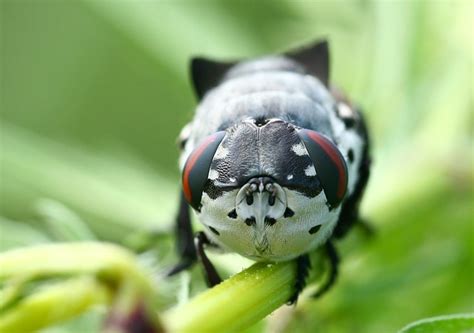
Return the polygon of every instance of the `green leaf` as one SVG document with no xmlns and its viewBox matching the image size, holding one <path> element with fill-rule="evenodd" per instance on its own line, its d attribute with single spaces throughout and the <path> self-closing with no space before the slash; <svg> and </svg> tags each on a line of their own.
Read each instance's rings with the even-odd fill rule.
<svg viewBox="0 0 474 333">
<path fill-rule="evenodd" d="M 167 226 L 172 220 L 171 216 L 176 205 L 177 189 L 170 181 L 156 171 L 124 152 L 118 158 L 110 153 L 106 156 L 91 151 L 87 152 L 49 140 L 17 127 L 2 123 L 2 153 L 0 157 L 2 185 L 0 189 L 0 208 L 6 215 L 21 216 L 29 218 L 37 214 L 35 206 L 40 198 L 49 198 L 60 202 L 80 215 L 95 234 L 102 238 L 122 242 L 131 231 L 143 230 L 152 231 L 166 230 Z M 52 212 L 50 206 L 48 213 Z"/>
<path fill-rule="evenodd" d="M 48 326 L 75 316 L 83 312 L 93 305 L 105 303 L 109 297 L 108 292 L 100 282 L 91 276 L 83 276 L 74 278 L 58 283 L 51 283 L 43 289 L 23 299 L 3 313 L 0 317 L 0 331 L 13 333 L 28 332 L 36 330 L 39 328 Z"/>
<path fill-rule="evenodd" d="M 96 238 L 85 222 L 74 212 L 66 207 L 66 206 L 57 201 L 49 199 L 41 199 L 37 204 L 37 208 L 39 212 L 45 220 L 48 227 L 59 241 L 66 241 L 95 240 Z"/>
<path fill-rule="evenodd" d="M 398 332 L 400 333 L 460 333 L 464 332 L 466 333 L 474 331 L 474 314 L 454 314 L 452 315 L 448 315 L 429 318 L 423 319 L 410 324 Z"/>
<path fill-rule="evenodd" d="M 0 314 L 0 332 L 29 332 L 67 320 L 82 313 L 95 304 L 111 304 L 110 316 L 111 320 L 107 322 L 112 332 L 121 332 L 122 325 L 146 323 L 154 328 L 159 326 L 158 318 L 152 306 L 155 287 L 151 279 L 151 273 L 139 265 L 134 255 L 122 248 L 114 245 L 95 242 L 60 243 L 20 248 L 0 254 L 0 282 L 4 288 L 0 296 L 0 304 L 3 308 Z"/>
<path fill-rule="evenodd" d="M 51 241 L 47 235 L 43 232 L 38 229 L 23 222 L 17 221 L 13 221 L 0 216 L 0 252 L 13 248 L 18 247 L 36 244 L 45 243 Z"/>
</svg>

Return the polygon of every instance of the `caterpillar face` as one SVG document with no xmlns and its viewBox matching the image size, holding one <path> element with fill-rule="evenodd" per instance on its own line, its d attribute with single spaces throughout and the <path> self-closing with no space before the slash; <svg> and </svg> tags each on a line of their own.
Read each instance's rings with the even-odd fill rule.
<svg viewBox="0 0 474 333">
<path fill-rule="evenodd" d="M 304 253 L 326 241 L 337 222 L 341 204 L 347 192 L 348 174 L 345 160 L 332 140 L 316 131 L 301 128 L 280 119 L 248 118 L 223 131 L 215 133 L 201 141 L 187 159 L 183 171 L 183 188 L 187 202 L 196 210 L 210 237 L 221 246 L 256 260 L 288 260 Z"/>
<path fill-rule="evenodd" d="M 370 166 L 369 139 L 364 120 L 357 108 L 342 93 L 329 84 L 329 52 L 327 42 L 323 41 L 306 48 L 282 54 L 235 62 L 218 62 L 203 58 L 194 58 L 191 63 L 191 76 L 199 102 L 193 120 L 182 132 L 181 141 L 183 150 L 180 161 L 185 198 L 197 213 L 208 237 L 222 247 L 253 259 L 265 261 L 288 260 L 311 251 L 328 241 L 330 237 L 342 237 L 357 219 L 359 204 L 369 177 Z"/>
</svg>

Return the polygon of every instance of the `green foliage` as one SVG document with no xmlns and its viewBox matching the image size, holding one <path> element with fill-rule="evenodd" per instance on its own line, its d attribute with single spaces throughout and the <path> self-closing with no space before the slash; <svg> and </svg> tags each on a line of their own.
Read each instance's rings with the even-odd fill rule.
<svg viewBox="0 0 474 333">
<path fill-rule="evenodd" d="M 442 316 L 420 320 L 409 325 L 402 329 L 399 333 L 433 333 L 438 332 L 451 333 L 470 332 L 474 327 L 474 315 L 470 314 L 459 314 L 455 315 L 450 315 Z"/>
<path fill-rule="evenodd" d="M 98 304 L 111 304 L 107 325 L 113 326 L 121 322 L 115 318 L 125 321 L 135 319 L 138 311 L 144 318 L 137 319 L 151 322 L 153 326 L 159 327 L 158 319 L 151 307 L 155 287 L 151 284 L 150 274 L 147 270 L 139 266 L 131 253 L 114 245 L 88 242 L 71 242 L 27 247 L 8 251 L 0 254 L 0 282 L 2 289 L 0 296 L 0 332 L 30 332 L 75 316 Z"/>
<path fill-rule="evenodd" d="M 445 314 L 474 312 L 474 232 L 471 225 L 474 215 L 473 139 L 472 30 L 472 2 L 376 1 L 323 2 L 319 1 L 111 1 L 107 0 L 57 1 L 4 0 L 0 3 L 1 46 L 0 95 L 0 251 L 37 244 L 92 240 L 117 242 L 138 254 L 136 261 L 153 272 L 161 293 L 153 294 L 154 307 L 164 313 L 171 326 L 181 323 L 171 315 L 204 297 L 200 296 L 187 304 L 187 299 L 206 290 L 199 269 L 173 279 L 162 279 L 163 273 L 174 261 L 172 227 L 179 185 L 175 139 L 181 127 L 191 119 L 195 102 L 187 76 L 187 62 L 193 54 L 225 59 L 259 55 L 281 50 L 324 36 L 330 39 L 332 80 L 363 106 L 372 134 L 374 167 L 362 210 L 378 232 L 369 240 L 357 229 L 338 245 L 343 259 L 340 278 L 334 290 L 316 302 L 302 297 L 296 308 L 283 307 L 250 331 L 307 332 L 394 332 L 413 320 Z M 44 332 L 96 331 L 105 315 L 103 307 L 90 307 L 87 313 Z M 47 280 L 24 290 L 29 296 L 71 283 L 85 286 L 92 281 L 75 275 L 69 280 Z M 234 274 L 250 264 L 237 256 L 216 254 L 213 258 L 224 275 Z M 246 293 L 240 292 L 230 300 L 237 309 L 262 296 L 266 289 L 246 287 Z M 258 302 L 250 306 L 262 316 L 284 302 L 276 297 L 273 307 Z M 203 294 L 224 299 L 232 293 L 221 289 Z M 196 318 L 210 324 L 214 314 Z M 434 323 L 441 325 L 463 322 L 454 317 L 451 321 Z M 12 298 L 19 289 L 7 289 Z M 211 298 L 206 304 L 222 305 Z M 37 264 L 49 262 L 40 256 Z M 78 290 L 93 291 L 93 285 Z"/>
</svg>

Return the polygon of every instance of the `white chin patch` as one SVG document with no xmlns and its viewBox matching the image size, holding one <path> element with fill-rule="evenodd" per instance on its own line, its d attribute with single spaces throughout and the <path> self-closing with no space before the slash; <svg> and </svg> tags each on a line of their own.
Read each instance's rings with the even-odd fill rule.
<svg viewBox="0 0 474 333">
<path fill-rule="evenodd" d="M 259 261 L 283 261 L 292 259 L 300 255 L 311 251 L 324 243 L 330 236 L 337 222 L 341 207 L 329 211 L 326 204 L 327 200 L 323 192 L 313 198 L 309 198 L 298 192 L 282 188 L 277 184 L 276 191 L 278 198 L 273 205 L 269 205 L 269 193 L 264 191 L 252 193 L 253 201 L 250 205 L 247 201 L 247 193 L 245 188 L 228 192 L 213 200 L 203 193 L 202 209 L 198 219 L 204 224 L 208 236 L 217 244 L 223 248 L 240 254 L 248 258 Z M 269 221 L 268 217 L 275 219 Z"/>
</svg>

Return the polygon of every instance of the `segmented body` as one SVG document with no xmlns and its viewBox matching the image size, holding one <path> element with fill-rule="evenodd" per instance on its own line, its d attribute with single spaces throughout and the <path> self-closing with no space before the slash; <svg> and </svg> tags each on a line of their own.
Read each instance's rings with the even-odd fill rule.
<svg viewBox="0 0 474 333">
<path fill-rule="evenodd" d="M 218 85 L 209 90 L 200 102 L 193 120 L 181 133 L 184 147 L 179 164 L 182 170 L 190 155 L 207 136 L 225 130 L 226 136 L 215 152 L 202 195 L 198 216 L 209 238 L 221 247 L 255 260 L 275 261 L 288 260 L 309 252 L 324 243 L 333 235 L 342 236 L 357 217 L 358 204 L 367 180 L 370 161 L 368 157 L 368 137 L 360 113 L 338 93 L 330 90 L 319 78 L 308 73 L 302 65 L 290 58 L 283 56 L 272 56 L 240 63 L 230 68 L 221 79 Z M 327 195 L 318 184 L 325 181 L 318 174 L 305 146 L 295 134 L 300 129 L 309 129 L 321 134 L 336 146 L 347 164 L 347 191 L 341 204 L 336 207 L 329 206 Z M 256 214 L 253 205 L 247 205 L 242 196 L 243 186 L 249 178 L 263 176 L 276 180 L 277 199 L 283 198 L 271 207 L 265 202 L 260 204 L 266 209 L 265 223 L 255 224 Z M 249 227 L 253 217 L 254 227 Z M 259 198 L 270 199 L 262 194 Z"/>
</svg>

